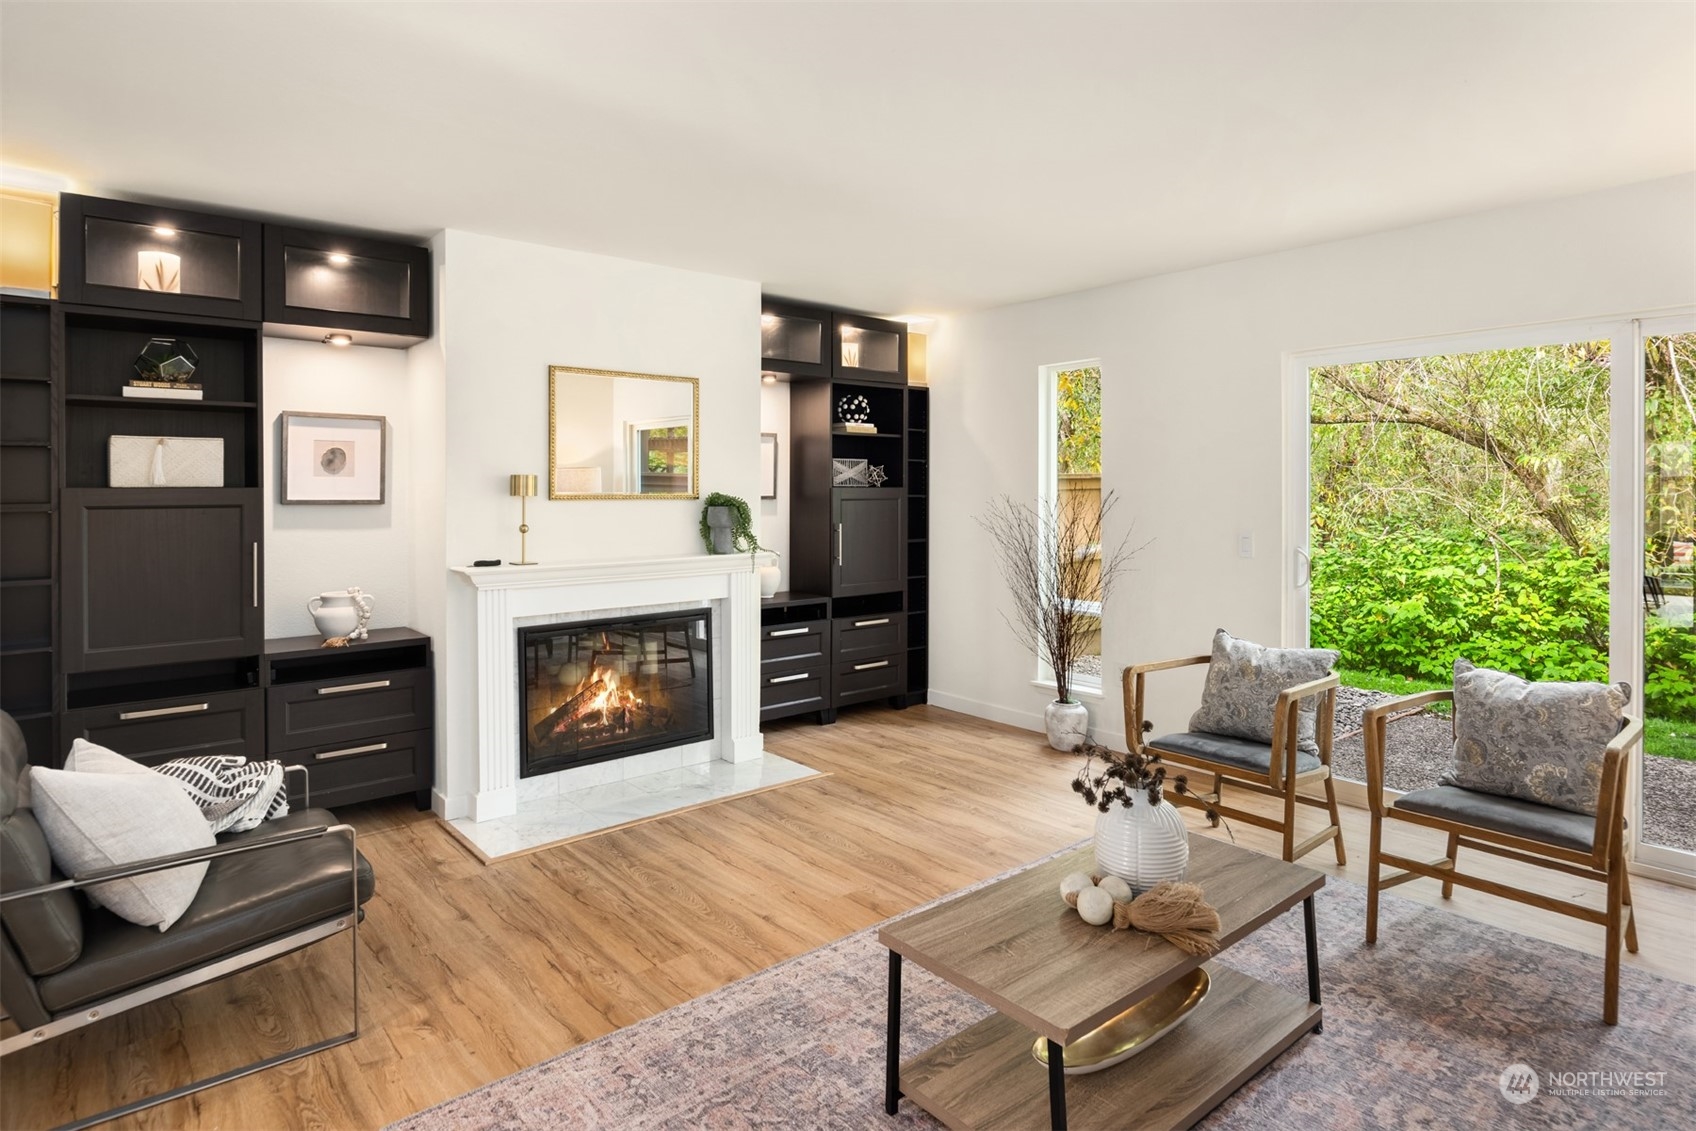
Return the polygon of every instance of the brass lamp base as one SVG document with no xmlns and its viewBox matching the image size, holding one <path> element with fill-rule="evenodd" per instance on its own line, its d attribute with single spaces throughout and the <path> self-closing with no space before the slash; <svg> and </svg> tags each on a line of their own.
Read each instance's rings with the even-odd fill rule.
<svg viewBox="0 0 1696 1131">
<path fill-rule="evenodd" d="M 1167 1033 L 1200 1004 L 1210 990 L 1210 978 L 1206 969 L 1199 968 L 1064 1047 L 1064 1072 L 1069 1075 L 1086 1074 L 1112 1067 L 1142 1051 Z M 1033 1047 L 1033 1057 L 1044 1066 L 1048 1064 L 1047 1039 L 1039 1037 Z"/>
</svg>

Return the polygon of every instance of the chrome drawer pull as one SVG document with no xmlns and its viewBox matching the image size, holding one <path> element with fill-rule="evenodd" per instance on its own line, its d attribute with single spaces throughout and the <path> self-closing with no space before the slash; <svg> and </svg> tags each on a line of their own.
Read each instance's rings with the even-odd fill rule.
<svg viewBox="0 0 1696 1131">
<path fill-rule="evenodd" d="M 119 721 L 129 721 L 202 712 L 209 710 L 211 704 L 204 702 L 203 703 L 137 711 L 122 712 L 118 716 Z"/>
<path fill-rule="evenodd" d="M 768 635 L 772 638 L 784 637 L 809 633 L 811 629 L 807 627 L 802 627 L 773 631 Z"/>
<path fill-rule="evenodd" d="M 327 695 L 385 688 L 391 686 L 391 680 L 382 680 L 320 688 L 316 692 L 320 695 Z"/>
<path fill-rule="evenodd" d="M 885 660 L 858 664 L 854 664 L 853 671 L 859 671 L 877 669 L 887 667 L 891 661 Z"/>
<path fill-rule="evenodd" d="M 890 623 L 890 618 L 884 616 L 884 618 L 855 621 L 853 627 L 858 628 L 862 628 L 883 625 Z"/>
<path fill-rule="evenodd" d="M 314 755 L 315 760 L 324 760 L 386 750 L 389 746 L 389 742 L 382 742 L 373 744 L 351 747 L 333 751 L 319 752 Z"/>
<path fill-rule="evenodd" d="M 800 673 L 779 677 L 774 677 L 767 681 L 772 685 L 802 680 L 810 678 L 810 673 Z"/>
</svg>

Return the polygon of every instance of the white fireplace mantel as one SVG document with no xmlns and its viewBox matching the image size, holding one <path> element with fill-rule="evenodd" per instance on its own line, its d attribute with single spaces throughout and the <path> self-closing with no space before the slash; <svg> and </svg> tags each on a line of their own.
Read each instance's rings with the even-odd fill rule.
<svg viewBox="0 0 1696 1131">
<path fill-rule="evenodd" d="M 713 660 L 717 693 L 712 757 L 731 762 L 751 761 L 763 754 L 759 722 L 759 631 L 761 602 L 757 570 L 771 555 L 699 555 L 667 558 L 453 568 L 475 590 L 476 686 L 472 699 L 476 720 L 476 764 L 468 814 L 474 822 L 511 815 L 517 811 L 521 733 L 516 628 L 543 618 L 569 620 L 604 611 L 684 603 L 713 604 L 718 611 L 717 648 Z"/>
</svg>

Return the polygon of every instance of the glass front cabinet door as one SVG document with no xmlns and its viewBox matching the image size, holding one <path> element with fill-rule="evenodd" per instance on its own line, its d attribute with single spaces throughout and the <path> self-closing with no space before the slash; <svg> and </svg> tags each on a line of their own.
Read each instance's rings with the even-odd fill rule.
<svg viewBox="0 0 1696 1131">
<path fill-rule="evenodd" d="M 257 321 L 260 316 L 260 223 L 192 212 L 175 208 L 65 194 L 61 198 L 61 300 L 98 306 Z"/>
<path fill-rule="evenodd" d="M 832 316 L 828 311 L 767 299 L 762 307 L 761 326 L 761 371 L 783 379 L 802 378 L 827 378 L 830 374 L 829 340 Z"/>
<path fill-rule="evenodd" d="M 907 381 L 907 329 L 905 324 L 857 315 L 837 314 L 834 318 L 833 375 L 837 381 L 890 383 L 905 385 Z"/>
<path fill-rule="evenodd" d="M 264 316 L 267 332 L 326 340 L 332 332 L 351 336 L 351 344 L 405 346 L 424 340 L 431 332 L 431 268 L 429 247 L 267 224 L 264 228 L 265 257 Z"/>
</svg>

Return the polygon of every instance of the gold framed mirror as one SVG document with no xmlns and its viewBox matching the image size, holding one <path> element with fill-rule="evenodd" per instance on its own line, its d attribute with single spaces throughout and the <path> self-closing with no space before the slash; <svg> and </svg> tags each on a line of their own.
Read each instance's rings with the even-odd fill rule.
<svg viewBox="0 0 1696 1131">
<path fill-rule="evenodd" d="M 549 499 L 698 499 L 699 384 L 696 378 L 557 366 L 549 366 Z"/>
</svg>

